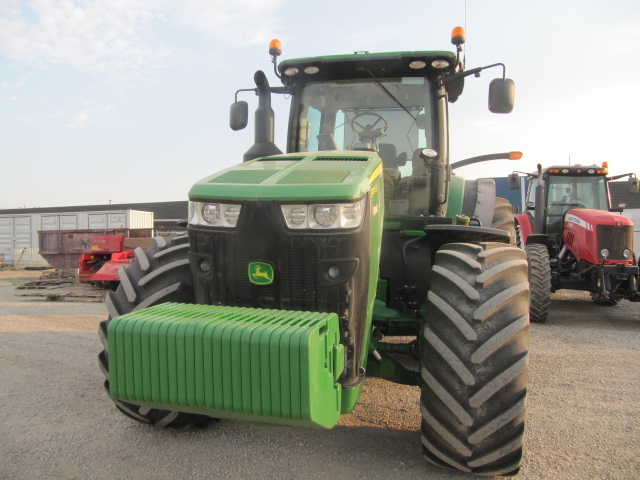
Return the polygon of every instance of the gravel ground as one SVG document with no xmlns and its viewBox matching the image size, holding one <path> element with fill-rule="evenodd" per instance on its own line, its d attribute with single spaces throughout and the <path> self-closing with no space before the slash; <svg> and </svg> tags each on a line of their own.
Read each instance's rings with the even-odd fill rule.
<svg viewBox="0 0 640 480">
<path fill-rule="evenodd" d="M 0 478 L 7 479 L 246 479 L 390 479 L 468 479 L 476 477 L 431 467 L 422 457 L 420 445 L 418 389 L 370 378 L 355 412 L 344 416 L 337 427 L 326 431 L 252 425 L 225 420 L 198 430 L 156 429 L 132 421 L 118 413 L 102 389 L 102 376 L 95 357 L 102 347 L 96 334 L 98 322 L 107 316 L 104 303 L 52 302 L 34 297 L 16 297 L 16 286 L 33 279 L 22 273 L 0 271 Z M 640 479 L 640 371 L 640 311 L 637 304 L 625 302 L 613 308 L 595 306 L 584 294 L 554 294 L 549 324 L 531 326 L 530 371 L 525 457 L 518 479 Z M 78 286 L 59 290 L 92 293 L 97 291 Z"/>
</svg>

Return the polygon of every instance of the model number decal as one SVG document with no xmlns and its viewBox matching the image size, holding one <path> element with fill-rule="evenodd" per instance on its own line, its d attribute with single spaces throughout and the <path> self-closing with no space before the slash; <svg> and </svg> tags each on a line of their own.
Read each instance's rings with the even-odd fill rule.
<svg viewBox="0 0 640 480">
<path fill-rule="evenodd" d="M 568 214 L 565 218 L 565 222 L 568 222 L 573 223 L 584 228 L 588 230 L 593 230 L 591 224 L 580 218 L 574 215 Z"/>
</svg>

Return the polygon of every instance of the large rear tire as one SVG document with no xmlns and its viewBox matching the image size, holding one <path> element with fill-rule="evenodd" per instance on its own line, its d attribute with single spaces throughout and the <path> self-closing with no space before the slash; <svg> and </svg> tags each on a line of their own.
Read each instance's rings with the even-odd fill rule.
<svg viewBox="0 0 640 480">
<path fill-rule="evenodd" d="M 521 462 L 528 369 L 528 297 L 527 264 L 524 251 L 516 247 L 500 243 L 458 243 L 445 245 L 437 251 L 427 301 L 427 321 L 421 332 L 422 355 L 421 386 L 422 438 L 423 450 L 427 460 L 439 466 L 456 469 L 480 475 L 501 475 L 517 473 Z"/>
<path fill-rule="evenodd" d="M 537 323 L 545 323 L 548 317 L 551 297 L 551 273 L 549 256 L 548 251 L 546 246 L 542 244 L 529 244 L 525 248 L 529 265 L 530 301 L 530 321 Z"/>
<path fill-rule="evenodd" d="M 109 318 L 99 324 L 99 335 L 104 347 L 98 357 L 100 366 L 105 376 L 104 386 L 109 393 L 109 366 L 107 333 L 110 320 L 120 315 L 166 302 L 195 303 L 195 295 L 188 257 L 189 243 L 187 235 L 170 239 L 154 238 L 154 245 L 144 252 L 140 247 L 135 250 L 135 261 L 127 267 L 119 270 L 120 284 L 115 292 L 109 292 L 106 298 Z M 163 427 L 167 426 L 180 427 L 206 423 L 211 419 L 206 416 L 146 407 L 112 398 L 119 410 L 129 417 L 140 422 Z"/>
<path fill-rule="evenodd" d="M 515 221 L 512 206 L 508 200 L 500 197 L 496 197 L 495 202 L 494 213 L 491 227 L 509 232 L 510 238 L 510 244 L 515 245 L 516 243 L 516 236 Z"/>
</svg>

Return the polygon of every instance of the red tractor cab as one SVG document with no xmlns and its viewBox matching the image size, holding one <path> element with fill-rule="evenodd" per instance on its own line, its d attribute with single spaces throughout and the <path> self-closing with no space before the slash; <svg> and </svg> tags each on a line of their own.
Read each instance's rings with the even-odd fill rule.
<svg viewBox="0 0 640 480">
<path fill-rule="evenodd" d="M 609 178 L 606 164 L 601 167 L 595 166 L 554 166 L 544 169 L 539 164 L 537 172 L 529 175 L 529 185 L 525 212 L 515 216 L 516 230 L 516 243 L 527 251 L 529 263 L 530 297 L 530 320 L 536 322 L 545 322 L 548 314 L 551 293 L 561 289 L 568 289 L 589 291 L 594 302 L 605 305 L 614 305 L 620 300 L 640 301 L 638 286 L 639 269 L 636 255 L 633 251 L 633 222 L 621 214 L 622 208 L 612 208 L 608 185 L 609 181 L 629 176 L 629 192 L 638 193 L 638 181 L 635 174 L 626 174 Z M 520 183 L 518 173 L 513 173 L 509 179 L 510 188 L 519 188 Z"/>
</svg>

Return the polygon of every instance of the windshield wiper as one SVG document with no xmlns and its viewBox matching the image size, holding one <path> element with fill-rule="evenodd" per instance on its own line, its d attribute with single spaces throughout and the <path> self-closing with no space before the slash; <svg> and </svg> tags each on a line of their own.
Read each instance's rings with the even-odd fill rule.
<svg viewBox="0 0 640 480">
<path fill-rule="evenodd" d="M 380 81 L 369 69 L 365 68 L 364 69 L 372 78 L 377 86 L 383 90 L 394 102 L 398 105 L 416 122 L 416 117 L 394 96 Z"/>
</svg>

